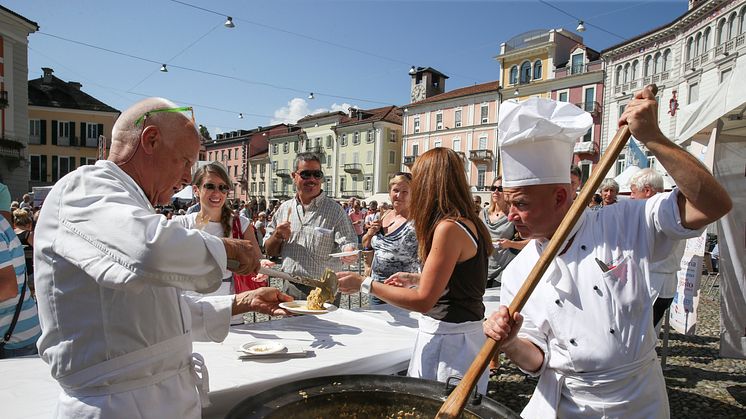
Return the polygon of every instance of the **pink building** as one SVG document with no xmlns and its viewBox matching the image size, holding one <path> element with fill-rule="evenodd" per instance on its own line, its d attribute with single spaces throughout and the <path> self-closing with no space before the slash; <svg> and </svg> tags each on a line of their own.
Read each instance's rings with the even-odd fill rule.
<svg viewBox="0 0 746 419">
<path fill-rule="evenodd" d="M 436 147 L 450 148 L 460 154 L 463 159 L 469 184 L 480 191 L 487 191 L 497 173 L 497 131 L 500 96 L 499 80 L 445 92 L 445 76 L 430 67 L 410 70 L 412 78 L 412 103 L 405 106 L 403 121 L 402 163 L 407 168 L 411 168 L 418 156 L 430 149 Z"/>
</svg>

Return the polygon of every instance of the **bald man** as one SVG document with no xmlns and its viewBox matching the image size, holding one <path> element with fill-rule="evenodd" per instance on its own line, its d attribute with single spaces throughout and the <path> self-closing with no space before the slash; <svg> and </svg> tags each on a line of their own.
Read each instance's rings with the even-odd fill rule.
<svg viewBox="0 0 746 419">
<path fill-rule="evenodd" d="M 156 213 L 153 206 L 169 204 L 173 194 L 191 180 L 191 169 L 197 158 L 200 144 L 191 108 L 181 108 L 162 98 L 149 98 L 124 111 L 113 127 L 110 159 L 81 167 L 59 180 L 46 199 L 35 234 L 35 264 L 37 271 L 37 292 L 42 331 L 37 348 L 62 388 L 56 412 L 56 417 L 165 417 L 198 418 L 207 399 L 207 384 L 195 370 L 206 371 L 200 356 L 192 353 L 192 340 L 221 341 L 227 336 L 230 316 L 252 310 L 270 314 L 284 314 L 277 304 L 292 299 L 273 288 L 264 288 L 235 296 L 187 297 L 181 291 L 211 292 L 220 286 L 228 258 L 239 261 L 238 274 L 257 272 L 260 256 L 256 242 L 216 237 L 197 230 L 188 230 Z"/>
</svg>

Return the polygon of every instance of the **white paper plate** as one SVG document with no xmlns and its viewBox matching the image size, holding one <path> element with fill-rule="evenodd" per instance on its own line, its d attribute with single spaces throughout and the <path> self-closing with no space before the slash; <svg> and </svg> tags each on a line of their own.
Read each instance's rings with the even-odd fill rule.
<svg viewBox="0 0 746 419">
<path fill-rule="evenodd" d="M 329 303 L 324 304 L 325 309 L 319 310 L 312 310 L 307 307 L 307 300 L 296 300 L 291 302 L 284 302 L 279 304 L 280 307 L 294 314 L 324 314 L 336 310 L 336 306 Z"/>
<path fill-rule="evenodd" d="M 278 342 L 272 341 L 253 341 L 245 343 L 240 346 L 240 351 L 250 354 L 257 355 L 261 355 L 277 353 L 286 350 L 286 346 Z"/>
<path fill-rule="evenodd" d="M 353 251 L 348 251 L 336 253 L 329 254 L 330 257 L 339 257 L 337 258 L 352 256 L 356 255 L 360 252 L 357 250 L 351 250 Z"/>
</svg>

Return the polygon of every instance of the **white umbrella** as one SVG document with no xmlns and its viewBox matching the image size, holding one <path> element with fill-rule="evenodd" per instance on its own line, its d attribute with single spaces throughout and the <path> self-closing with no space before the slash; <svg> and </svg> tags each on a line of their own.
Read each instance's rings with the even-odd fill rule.
<svg viewBox="0 0 746 419">
<path fill-rule="evenodd" d="M 174 195 L 172 199 L 192 200 L 193 198 L 193 193 L 192 186 L 190 185 L 185 186 L 182 190 L 175 194 Z"/>
<path fill-rule="evenodd" d="M 614 178 L 620 188 L 620 192 L 630 192 L 629 183 L 630 180 L 634 174 L 641 170 L 638 166 L 630 165 L 624 169 L 621 173 Z"/>
</svg>

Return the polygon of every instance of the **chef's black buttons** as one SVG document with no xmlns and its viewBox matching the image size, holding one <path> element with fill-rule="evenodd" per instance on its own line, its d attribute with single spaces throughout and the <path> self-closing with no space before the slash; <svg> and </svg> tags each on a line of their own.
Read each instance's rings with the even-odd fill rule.
<svg viewBox="0 0 746 419">
<path fill-rule="evenodd" d="M 572 345 L 577 346 L 576 340 L 573 338 L 572 337 L 569 341 Z"/>
<path fill-rule="evenodd" d="M 587 248 L 585 245 L 582 245 L 580 246 L 581 250 L 585 251 Z"/>
<path fill-rule="evenodd" d="M 557 306 L 561 305 L 561 303 L 559 299 L 556 299 L 555 302 L 555 304 L 559 305 Z"/>
<path fill-rule="evenodd" d="M 616 331 L 612 328 L 610 328 L 609 332 L 612 334 L 616 333 L 614 332 Z"/>
<path fill-rule="evenodd" d="M 599 290 L 598 286 L 594 285 L 593 288 L 595 291 L 599 291 Z"/>
</svg>

